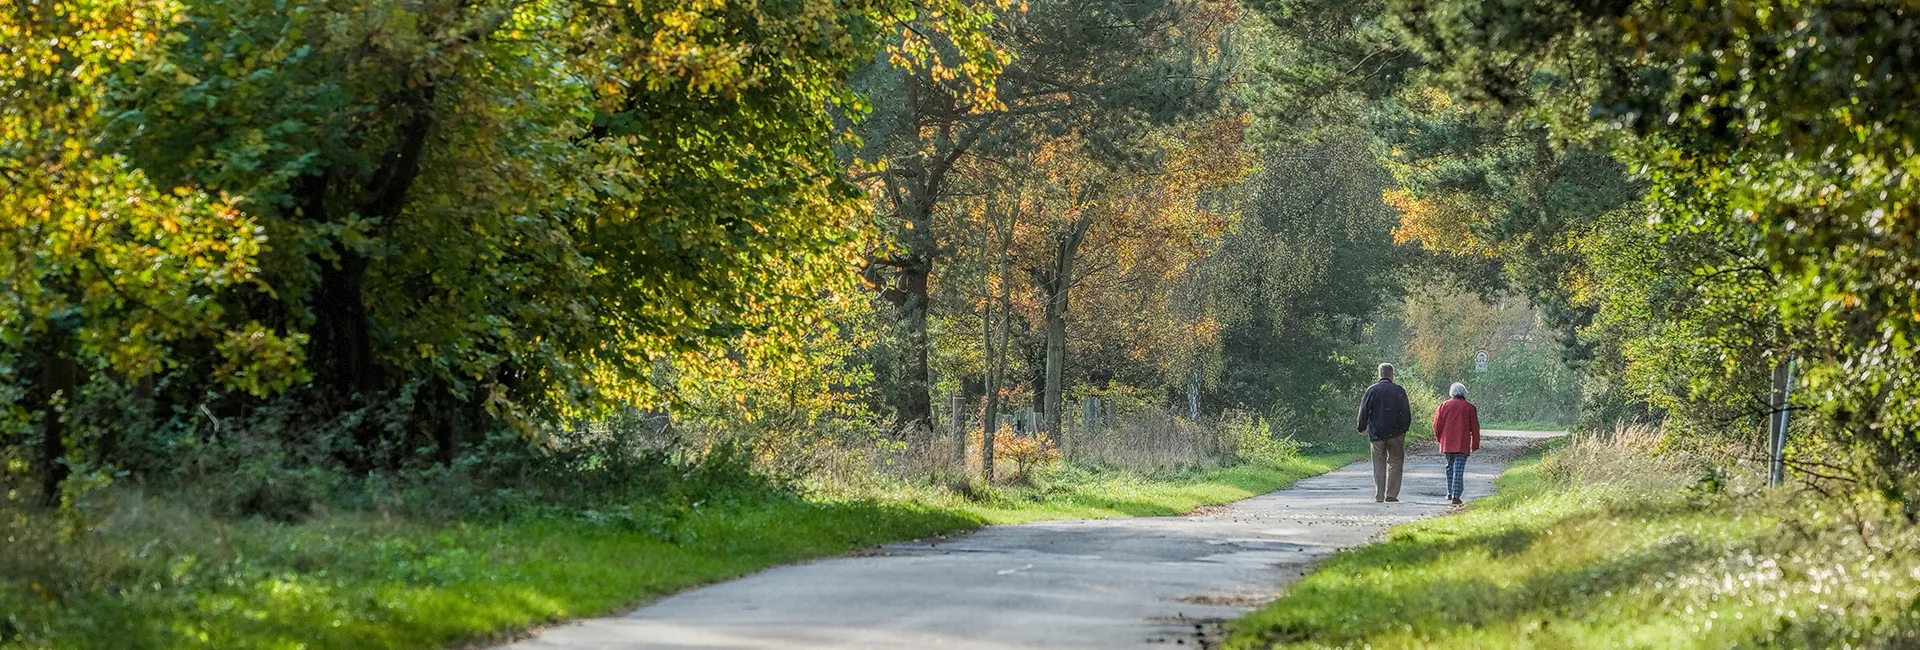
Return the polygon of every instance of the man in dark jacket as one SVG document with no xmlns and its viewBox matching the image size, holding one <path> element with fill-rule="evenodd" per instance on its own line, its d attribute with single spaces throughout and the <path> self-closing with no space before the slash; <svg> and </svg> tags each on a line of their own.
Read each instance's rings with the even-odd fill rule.
<svg viewBox="0 0 1920 650">
<path fill-rule="evenodd" d="M 1367 390 L 1358 414 L 1358 430 L 1366 434 L 1371 444 L 1374 481 L 1376 489 L 1376 502 L 1396 502 L 1401 482 L 1405 447 L 1405 435 L 1411 425 L 1411 408 L 1405 389 L 1393 382 L 1394 368 L 1389 362 L 1379 365 L 1379 380 Z"/>
</svg>

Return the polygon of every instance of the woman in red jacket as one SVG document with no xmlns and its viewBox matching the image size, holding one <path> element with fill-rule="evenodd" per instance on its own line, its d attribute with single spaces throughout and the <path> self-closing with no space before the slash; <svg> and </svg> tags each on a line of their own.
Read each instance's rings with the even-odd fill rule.
<svg viewBox="0 0 1920 650">
<path fill-rule="evenodd" d="M 1466 400 L 1466 389 L 1463 383 L 1453 383 L 1450 388 L 1451 398 L 1442 404 L 1435 412 L 1433 429 L 1441 450 L 1446 456 L 1446 475 L 1449 503 L 1456 505 L 1462 504 L 1465 465 L 1470 453 L 1480 448 L 1480 427 L 1476 407 Z"/>
</svg>

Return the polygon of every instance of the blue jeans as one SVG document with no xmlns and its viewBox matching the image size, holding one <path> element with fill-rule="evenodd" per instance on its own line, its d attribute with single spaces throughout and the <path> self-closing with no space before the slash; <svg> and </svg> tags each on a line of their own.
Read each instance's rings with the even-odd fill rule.
<svg viewBox="0 0 1920 650">
<path fill-rule="evenodd" d="M 1451 452 L 1446 454 L 1446 479 L 1449 497 L 1458 498 L 1463 494 L 1465 468 L 1469 453 Z"/>
</svg>

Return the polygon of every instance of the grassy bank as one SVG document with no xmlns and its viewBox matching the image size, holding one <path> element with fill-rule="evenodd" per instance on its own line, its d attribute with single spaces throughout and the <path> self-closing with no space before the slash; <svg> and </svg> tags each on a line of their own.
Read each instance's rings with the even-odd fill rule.
<svg viewBox="0 0 1920 650">
<path fill-rule="evenodd" d="M 1394 647 L 1567 648 L 1911 647 L 1920 641 L 1920 559 L 1912 527 L 1893 520 L 1845 513 L 1859 502 L 1828 501 L 1783 489 L 1730 497 L 1669 468 L 1643 468 L 1626 461 L 1598 474 L 1578 467 L 1591 459 L 1563 450 L 1517 463 L 1500 479 L 1500 493 L 1477 502 L 1465 513 L 1395 528 L 1386 541 L 1341 554 L 1286 592 L 1281 599 L 1233 624 L 1230 648 Z"/>
<path fill-rule="evenodd" d="M 979 525 L 1047 519 L 1171 514 L 1262 493 L 1349 462 L 1359 453 L 1346 450 L 1160 478 L 1076 469 L 1057 471 L 1033 487 L 1003 488 L 980 503 L 923 488 L 856 498 L 803 498 L 777 492 L 688 504 L 667 516 L 624 510 L 482 524 L 416 521 L 367 513 L 322 516 L 297 524 L 215 519 L 169 499 L 127 494 L 76 540 L 45 532 L 53 523 L 26 521 L 26 511 L 14 511 L 13 534 L 45 533 L 30 539 L 9 539 L 9 556 L 0 559 L 0 647 L 119 648 L 422 648 L 488 639 L 546 623 L 613 612 L 665 593 L 807 558 L 836 555 L 874 544 L 968 529 Z M 41 552 L 14 552 L 16 544 L 38 544 Z"/>
</svg>

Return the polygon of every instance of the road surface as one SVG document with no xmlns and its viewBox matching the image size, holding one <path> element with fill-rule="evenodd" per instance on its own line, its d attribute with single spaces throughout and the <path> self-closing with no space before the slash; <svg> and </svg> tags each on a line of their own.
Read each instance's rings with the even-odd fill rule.
<svg viewBox="0 0 1920 650">
<path fill-rule="evenodd" d="M 748 577 L 672 595 L 622 616 L 587 620 L 551 628 L 507 647 L 511 650 L 666 649 L 951 648 L 964 649 L 1212 647 L 1219 623 L 1265 603 L 1323 559 L 1340 550 L 1368 543 L 1389 526 L 1446 513 L 1441 457 L 1430 442 L 1409 451 L 1400 503 L 1375 504 L 1369 463 L 1363 461 L 1268 494 L 1182 516 L 1060 521 L 989 527 L 955 538 L 891 544 L 859 555 L 775 568 Z M 1490 493 L 1493 479 L 1533 440 L 1558 433 L 1486 431 L 1482 450 L 1468 463 L 1467 499 Z"/>
</svg>

